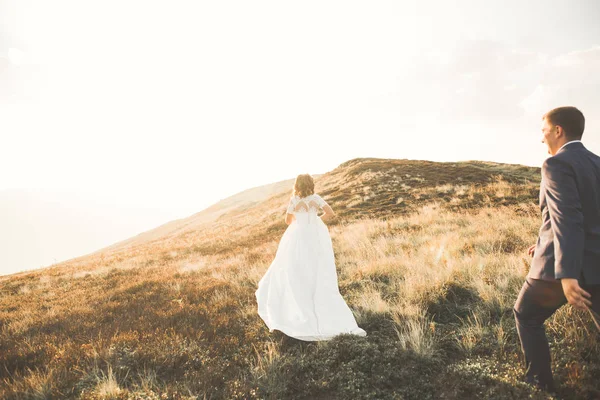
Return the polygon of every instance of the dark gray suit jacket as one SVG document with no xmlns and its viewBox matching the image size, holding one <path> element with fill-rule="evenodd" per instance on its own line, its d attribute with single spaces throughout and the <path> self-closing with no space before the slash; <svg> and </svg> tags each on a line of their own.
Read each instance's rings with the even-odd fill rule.
<svg viewBox="0 0 600 400">
<path fill-rule="evenodd" d="M 529 276 L 535 279 L 552 280 L 564 278 L 577 278 L 584 284 L 600 284 L 600 158 L 585 148 L 581 142 L 575 142 L 564 146 L 555 156 L 547 158 L 542 167 L 542 179 L 540 189 L 540 206 L 542 214 L 542 223 L 531 266 Z"/>
</svg>

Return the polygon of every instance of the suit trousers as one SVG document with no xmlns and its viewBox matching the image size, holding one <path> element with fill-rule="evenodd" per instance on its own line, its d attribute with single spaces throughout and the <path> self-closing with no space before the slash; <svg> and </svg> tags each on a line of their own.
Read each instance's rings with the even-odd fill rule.
<svg viewBox="0 0 600 400">
<path fill-rule="evenodd" d="M 523 286 L 514 307 L 514 312 L 517 329 L 525 359 L 526 369 L 526 381 L 547 390 L 554 390 L 554 384 L 551 369 L 551 360 L 549 347 L 544 327 L 544 323 L 554 312 L 567 303 L 560 281 L 549 281 L 533 279 L 528 277 Z M 596 313 L 600 313 L 600 285 L 582 285 L 583 289 L 592 295 L 592 308 Z"/>
</svg>

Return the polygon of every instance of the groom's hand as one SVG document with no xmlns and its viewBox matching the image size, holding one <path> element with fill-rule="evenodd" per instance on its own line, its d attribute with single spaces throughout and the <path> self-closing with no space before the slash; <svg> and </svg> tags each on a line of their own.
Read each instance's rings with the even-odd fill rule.
<svg viewBox="0 0 600 400">
<path fill-rule="evenodd" d="M 592 306 L 591 300 L 591 295 L 579 286 L 577 279 L 562 278 L 561 282 L 564 294 L 568 301 L 568 303 L 577 308 L 584 310 L 588 307 Z"/>
<path fill-rule="evenodd" d="M 531 246 L 528 249 L 528 255 L 532 257 L 534 256 L 536 246 L 535 244 Z"/>
</svg>

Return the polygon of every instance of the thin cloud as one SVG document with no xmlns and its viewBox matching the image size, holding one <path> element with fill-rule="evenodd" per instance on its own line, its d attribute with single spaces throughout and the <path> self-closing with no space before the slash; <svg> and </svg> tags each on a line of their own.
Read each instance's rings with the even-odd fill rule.
<svg viewBox="0 0 600 400">
<path fill-rule="evenodd" d="M 415 61 L 415 66 L 412 71 L 404 76 L 397 91 L 407 115 L 417 115 L 424 110 L 436 115 L 441 123 L 475 120 L 496 123 L 522 117 L 523 111 L 519 106 L 520 99 L 532 91 L 538 82 L 534 79 L 536 67 L 545 58 L 541 54 L 523 49 L 512 49 L 500 42 L 472 40 L 459 42 L 454 47 L 430 52 Z M 406 92 L 417 94 L 408 98 L 401 96 Z"/>
<path fill-rule="evenodd" d="M 519 102 L 520 106 L 530 114 L 541 114 L 551 108 L 563 105 L 575 105 L 584 111 L 587 117 L 597 120 L 600 106 L 600 75 L 596 72 L 600 70 L 600 46 L 560 55 L 549 60 L 539 66 L 539 78 L 533 90 L 529 93 Z"/>
</svg>

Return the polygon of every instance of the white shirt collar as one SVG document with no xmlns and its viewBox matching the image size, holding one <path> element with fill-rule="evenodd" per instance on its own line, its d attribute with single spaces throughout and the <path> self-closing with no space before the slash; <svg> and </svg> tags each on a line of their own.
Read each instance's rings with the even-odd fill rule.
<svg viewBox="0 0 600 400">
<path fill-rule="evenodd" d="M 581 140 L 574 140 L 570 141 L 566 143 L 562 146 L 561 147 L 557 152 L 557 153 L 561 150 L 566 146 L 572 143 L 576 143 L 577 142 L 581 143 Z"/>
</svg>

